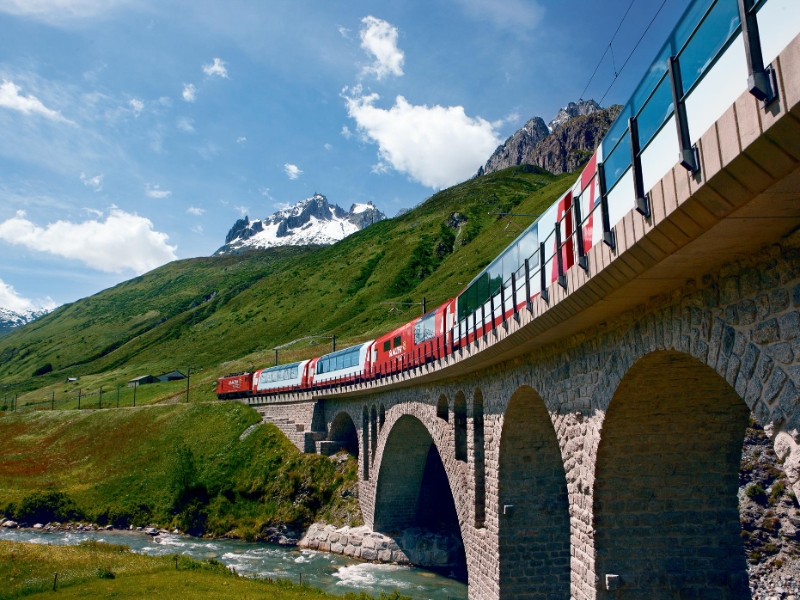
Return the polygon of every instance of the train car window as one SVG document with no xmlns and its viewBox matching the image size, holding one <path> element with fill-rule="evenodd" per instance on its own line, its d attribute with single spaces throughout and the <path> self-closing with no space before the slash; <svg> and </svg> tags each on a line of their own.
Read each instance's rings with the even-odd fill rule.
<svg viewBox="0 0 800 600">
<path fill-rule="evenodd" d="M 475 283 L 476 287 L 476 294 L 477 306 L 475 307 L 482 305 L 489 297 L 489 279 L 488 274 L 484 273 Z"/>
<path fill-rule="evenodd" d="M 294 367 L 292 370 L 292 378 L 297 378 L 298 376 L 299 369 L 298 367 Z"/>
<path fill-rule="evenodd" d="M 414 331 L 414 341 L 415 345 L 421 344 L 421 343 L 434 337 L 435 333 L 435 320 L 436 314 L 432 313 L 422 318 L 415 324 Z"/>
<path fill-rule="evenodd" d="M 393 345 L 395 349 L 396 348 L 402 345 L 402 336 L 396 336 L 393 341 Z"/>
<path fill-rule="evenodd" d="M 518 256 L 518 246 L 515 244 L 510 247 L 504 254 L 502 258 L 503 264 L 503 281 L 506 282 L 517 269 L 519 265 Z"/>
<path fill-rule="evenodd" d="M 538 235 L 537 228 L 533 228 L 522 235 L 518 241 L 519 251 L 519 258 L 520 264 L 524 264 L 525 259 L 532 259 L 533 255 L 538 250 Z M 532 267 L 534 260 L 529 260 L 529 266 Z"/>
<path fill-rule="evenodd" d="M 392 341 L 388 340 L 384 342 L 383 346 L 383 350 L 387 352 L 391 349 L 391 342 Z"/>
</svg>

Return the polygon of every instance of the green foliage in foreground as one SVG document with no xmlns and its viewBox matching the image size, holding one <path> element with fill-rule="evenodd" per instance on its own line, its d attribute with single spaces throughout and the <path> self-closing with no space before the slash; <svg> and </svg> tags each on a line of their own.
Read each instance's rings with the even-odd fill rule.
<svg viewBox="0 0 800 600">
<path fill-rule="evenodd" d="M 233 574 L 222 564 L 214 560 L 202 561 L 179 555 L 156 557 L 133 553 L 125 546 L 88 541 L 76 546 L 56 546 L 0 541 L 0 600 L 24 597 L 87 598 L 92 597 L 137 598 L 160 595 L 167 598 L 203 599 L 241 597 L 265 600 L 293 600 L 303 598 L 342 600 L 342 596 L 333 596 L 311 586 L 295 584 L 287 580 L 270 581 L 247 579 Z M 396 593 L 380 595 L 382 600 L 411 600 Z M 368 600 L 371 596 L 351 594 L 344 595 L 344 600 Z M 53 592 L 54 573 L 58 573 L 57 591 Z"/>
<path fill-rule="evenodd" d="M 273 424 L 262 424 L 243 440 L 238 437 L 261 418 L 253 409 L 237 403 L 201 403 L 184 405 L 154 406 L 102 411 L 70 411 L 5 413 L 0 420 L 0 513 L 28 524 L 82 520 L 121 528 L 154 524 L 197 534 L 227 534 L 254 540 L 263 535 L 265 527 L 283 524 L 300 528 L 318 519 L 340 524 L 360 524 L 360 513 L 353 491 L 357 483 L 357 460 L 350 459 L 338 465 L 325 456 L 301 454 Z"/>
<path fill-rule="evenodd" d="M 133 405 L 133 390 L 123 386 L 129 378 L 194 366 L 191 388 L 192 400 L 213 400 L 215 379 L 225 373 L 273 363 L 273 347 L 308 336 L 337 336 L 342 346 L 375 337 L 418 314 L 418 308 L 390 306 L 387 302 L 420 302 L 424 296 L 431 307 L 457 295 L 484 266 L 519 234 L 519 230 L 490 212 L 541 213 L 576 179 L 574 175 L 555 176 L 527 164 L 476 178 L 438 193 L 404 215 L 375 224 L 331 246 L 314 248 L 281 248 L 238 255 L 177 261 L 58 310 L 0 338 L 0 381 L 19 397 L 18 408 L 77 408 L 79 390 L 82 396 L 82 408 L 98 406 L 100 386 L 104 388 L 103 406 L 115 406 L 120 385 L 120 406 Z M 141 386 L 137 404 L 184 400 L 185 382 Z M 329 340 L 315 339 L 281 351 L 282 362 L 318 355 L 328 349 Z M 522 228 L 534 219 L 522 216 L 513 220 Z M 65 383 L 66 377 L 80 376 L 80 381 Z"/>
</svg>

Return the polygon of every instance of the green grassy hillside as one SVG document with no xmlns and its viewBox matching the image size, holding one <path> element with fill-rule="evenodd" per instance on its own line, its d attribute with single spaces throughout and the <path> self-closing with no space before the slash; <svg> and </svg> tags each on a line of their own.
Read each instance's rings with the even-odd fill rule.
<svg viewBox="0 0 800 600">
<path fill-rule="evenodd" d="M 191 382 L 191 399 L 211 400 L 215 379 L 226 372 L 271 364 L 274 359 L 273 347 L 307 336 L 337 336 L 340 345 L 370 339 L 420 313 L 418 306 L 391 305 L 386 302 L 420 302 L 424 296 L 432 306 L 454 296 L 518 234 L 518 230 L 489 212 L 537 213 L 554 201 L 574 180 L 575 175 L 555 176 L 532 166 L 520 166 L 477 178 L 443 191 L 402 216 L 375 224 L 330 247 L 273 249 L 234 256 L 202 258 L 178 261 L 62 308 L 0 339 L 0 382 L 20 397 L 18 405 L 48 407 L 53 392 L 59 407 L 77 406 L 77 392 L 96 394 L 102 384 L 107 391 L 138 375 L 192 367 L 199 373 Z M 185 385 L 179 382 L 141 388 L 138 403 L 181 400 Z M 321 354 L 329 347 L 327 338 L 300 342 L 281 353 L 281 362 Z M 122 389 L 121 405 L 132 404 L 132 390 Z M 455 226 L 454 212 L 466 217 L 468 222 Z M 524 227 L 533 219 L 520 217 L 514 220 Z M 75 384 L 63 383 L 68 376 L 81 376 Z M 97 396 L 83 402 L 93 406 Z M 116 390 L 105 399 L 114 402 Z"/>
<path fill-rule="evenodd" d="M 249 539 L 264 537 L 264 528 L 286 523 L 296 530 L 318 519 L 341 523 L 358 523 L 360 514 L 352 491 L 357 479 L 356 459 L 337 463 L 324 456 L 301 454 L 273 424 L 262 424 L 241 441 L 240 434 L 261 419 L 253 409 L 237 403 L 200 403 L 184 405 L 152 406 L 103 411 L 42 411 L 0 414 L 0 513 L 27 523 L 80 520 L 120 527 L 145 526 L 151 523 L 194 533 L 231 534 Z"/>
</svg>

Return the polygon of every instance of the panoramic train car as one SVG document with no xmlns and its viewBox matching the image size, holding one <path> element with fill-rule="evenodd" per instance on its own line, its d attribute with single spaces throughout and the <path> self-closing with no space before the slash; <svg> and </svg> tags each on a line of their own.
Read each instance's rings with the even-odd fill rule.
<svg viewBox="0 0 800 600">
<path fill-rule="evenodd" d="M 308 384 L 316 386 L 351 383 L 362 380 L 370 371 L 373 340 L 325 355 L 313 360 L 310 368 Z"/>
<path fill-rule="evenodd" d="M 602 228 L 594 226 L 595 215 L 599 200 L 596 188 L 596 169 L 597 153 L 590 160 L 576 184 L 551 205 L 469 284 L 456 299 L 456 319 L 453 326 L 452 339 L 456 345 L 470 343 L 501 323 L 539 294 L 542 289 L 558 281 L 575 262 L 576 253 L 579 261 L 591 247 L 602 239 Z"/>
<path fill-rule="evenodd" d="M 232 373 L 218 379 L 216 391 L 218 398 L 223 399 L 232 399 L 246 397 L 251 393 L 253 374 L 248 372 L 243 373 Z"/>
<path fill-rule="evenodd" d="M 448 333 L 454 321 L 455 307 L 455 300 L 448 300 L 447 302 L 419 318 L 396 329 L 375 340 L 372 361 L 372 375 L 383 376 L 408 368 L 414 367 L 445 356 L 447 352 Z"/>
<path fill-rule="evenodd" d="M 309 360 L 293 363 L 260 370 L 256 371 L 253 376 L 253 386 L 252 391 L 254 395 L 266 393 L 274 393 L 286 391 L 290 391 L 307 387 L 309 378 Z"/>
</svg>

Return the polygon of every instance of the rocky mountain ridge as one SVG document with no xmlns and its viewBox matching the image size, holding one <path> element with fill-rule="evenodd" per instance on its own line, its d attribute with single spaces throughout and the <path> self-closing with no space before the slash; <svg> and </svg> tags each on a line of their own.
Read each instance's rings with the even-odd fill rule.
<svg viewBox="0 0 800 600">
<path fill-rule="evenodd" d="M 576 103 L 572 102 L 561 108 L 547 126 L 541 117 L 534 117 L 496 149 L 485 165 L 479 168 L 476 176 L 480 176 L 522 164 L 530 164 L 544 168 L 555 174 L 559 174 L 574 171 L 588 159 L 619 113 L 620 107 L 614 106 L 604 109 L 592 99 Z"/>
<path fill-rule="evenodd" d="M 348 212 L 336 204 L 331 205 L 323 194 L 315 195 L 274 213 L 267 218 L 250 221 L 248 216 L 237 220 L 225 238 L 225 244 L 214 255 L 234 254 L 252 248 L 269 248 L 281 246 L 325 245 L 334 243 L 374 223 L 387 217 L 370 202 L 365 204 L 353 204 Z"/>
</svg>

